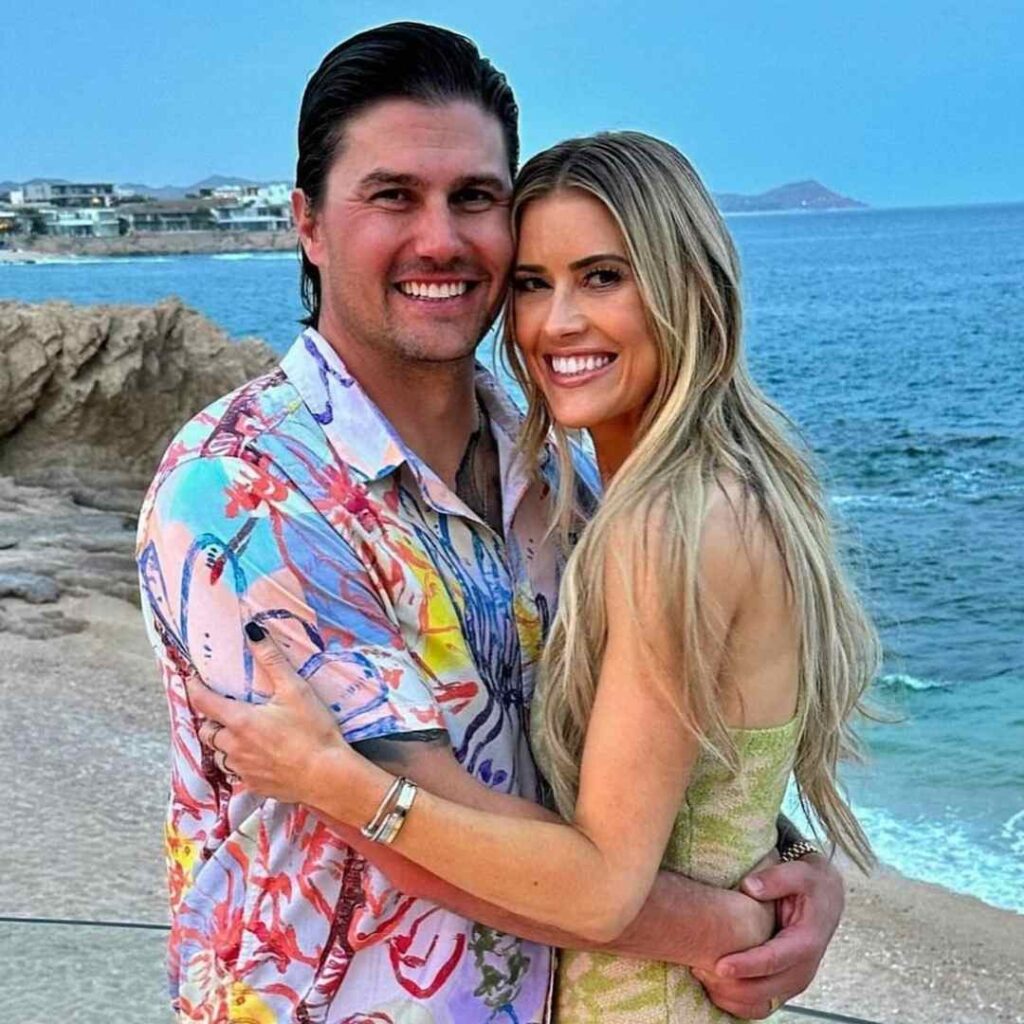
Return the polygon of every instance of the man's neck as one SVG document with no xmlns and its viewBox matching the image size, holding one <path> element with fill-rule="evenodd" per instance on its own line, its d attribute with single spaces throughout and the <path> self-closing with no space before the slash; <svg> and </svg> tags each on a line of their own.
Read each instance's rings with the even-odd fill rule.
<svg viewBox="0 0 1024 1024">
<path fill-rule="evenodd" d="M 392 358 L 361 346 L 339 342 L 337 334 L 332 331 L 333 336 L 323 335 L 341 357 L 350 373 L 383 414 L 406 445 L 455 492 L 457 473 L 471 435 L 478 425 L 474 386 L 474 358 L 470 355 L 463 360 L 441 363 Z"/>
</svg>

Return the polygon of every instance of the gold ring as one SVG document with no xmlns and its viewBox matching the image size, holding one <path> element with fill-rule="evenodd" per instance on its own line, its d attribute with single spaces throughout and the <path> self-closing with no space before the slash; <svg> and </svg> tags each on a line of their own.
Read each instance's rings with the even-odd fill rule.
<svg viewBox="0 0 1024 1024">
<path fill-rule="evenodd" d="M 774 1014 L 779 1008 L 783 1001 L 778 997 L 772 997 L 770 1000 L 770 1014 Z"/>
</svg>

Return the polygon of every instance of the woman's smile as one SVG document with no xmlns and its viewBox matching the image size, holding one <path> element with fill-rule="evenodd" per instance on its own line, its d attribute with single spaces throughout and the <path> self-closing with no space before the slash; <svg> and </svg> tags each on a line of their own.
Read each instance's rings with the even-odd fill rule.
<svg viewBox="0 0 1024 1024">
<path fill-rule="evenodd" d="M 658 352 L 649 328 L 642 297 L 618 225 L 600 200 L 582 191 L 569 188 L 527 203 L 522 214 L 513 284 L 515 336 L 530 375 L 541 390 L 554 421 L 569 429 L 588 429 L 599 452 L 631 445 L 638 425 L 657 384 L 659 369 Z"/>
<path fill-rule="evenodd" d="M 578 351 L 565 353 L 544 355 L 543 359 L 548 369 L 548 375 L 553 384 L 560 387 L 577 387 L 587 384 L 611 368 L 617 357 L 615 353 Z"/>
</svg>

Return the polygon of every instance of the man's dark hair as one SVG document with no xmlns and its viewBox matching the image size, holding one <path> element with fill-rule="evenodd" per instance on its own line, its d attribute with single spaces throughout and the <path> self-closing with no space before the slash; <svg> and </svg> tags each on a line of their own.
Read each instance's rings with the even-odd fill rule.
<svg viewBox="0 0 1024 1024">
<path fill-rule="evenodd" d="M 314 211 L 321 205 L 329 171 L 342 142 L 346 123 L 369 106 L 381 100 L 404 98 L 434 104 L 463 99 L 478 103 L 483 110 L 494 115 L 502 126 L 511 176 L 515 175 L 519 157 L 518 110 L 511 87 L 502 73 L 483 57 L 472 40 L 444 28 L 412 22 L 396 22 L 362 32 L 342 42 L 327 54 L 305 88 L 299 115 L 296 184 Z M 309 314 L 303 323 L 317 327 L 321 303 L 320 270 L 302 253 L 301 299 Z"/>
</svg>

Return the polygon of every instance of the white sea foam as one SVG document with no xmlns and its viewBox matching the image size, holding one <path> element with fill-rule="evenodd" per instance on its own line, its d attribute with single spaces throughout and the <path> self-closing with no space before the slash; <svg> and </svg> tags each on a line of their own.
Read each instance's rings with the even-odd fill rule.
<svg viewBox="0 0 1024 1024">
<path fill-rule="evenodd" d="M 973 896 L 991 905 L 1024 914 L 1024 808 L 1014 814 L 999 830 L 985 835 L 976 824 L 971 828 L 953 814 L 941 821 L 923 817 L 913 820 L 901 820 L 886 809 L 855 805 L 853 809 L 865 830 L 879 859 L 908 877 L 936 884 L 959 893 Z M 787 797 L 786 812 L 798 826 L 810 832 L 809 827 L 791 792 Z"/>
<path fill-rule="evenodd" d="M 39 255 L 21 260 L 15 259 L 8 259 L 0 262 L 0 266 L 40 266 L 44 265 L 63 266 L 122 265 L 142 263 L 150 264 L 172 262 L 175 257 L 163 256 L 147 256 L 143 255 L 130 257 L 120 256 L 89 256 L 67 255 Z"/>
<path fill-rule="evenodd" d="M 883 675 L 878 678 L 879 684 L 897 689 L 903 689 L 915 691 L 946 690 L 954 685 L 950 682 L 946 681 L 922 679 L 903 673 L 893 673 Z"/>
<path fill-rule="evenodd" d="M 222 253 L 214 254 L 210 257 L 215 260 L 226 261 L 284 261 L 297 262 L 297 254 L 293 251 L 275 251 L 273 252 L 254 252 Z"/>
<path fill-rule="evenodd" d="M 932 494 L 914 495 L 893 495 L 892 494 L 846 494 L 832 495 L 830 499 L 833 505 L 840 508 L 890 509 L 895 508 L 906 509 L 923 508 L 935 505 L 938 500 L 937 496 Z"/>
</svg>

